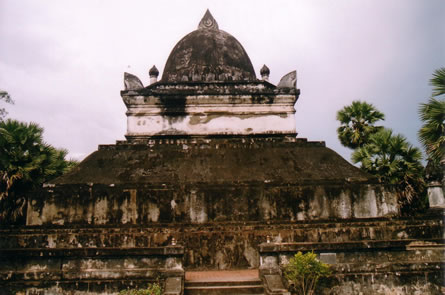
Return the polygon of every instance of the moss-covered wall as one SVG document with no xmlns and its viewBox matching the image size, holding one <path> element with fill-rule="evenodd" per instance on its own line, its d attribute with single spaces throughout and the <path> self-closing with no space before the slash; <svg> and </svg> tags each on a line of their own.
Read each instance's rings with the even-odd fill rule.
<svg viewBox="0 0 445 295">
<path fill-rule="evenodd" d="M 13 249 L 1 248 L 2 262 L 0 266 L 0 277 L 2 289 L 0 294 L 116 294 L 120 291 L 129 288 L 146 288 L 148 283 L 158 283 L 163 285 L 167 277 L 184 277 L 184 271 L 182 267 L 183 246 L 167 246 L 163 247 L 130 249 L 111 247 L 105 248 L 61 248 Z"/>
<path fill-rule="evenodd" d="M 351 243 L 337 244 L 331 245 L 324 243 L 264 243 L 260 246 L 261 260 L 260 273 L 265 274 L 275 273 L 282 274 L 289 260 L 298 251 L 314 251 L 320 260 L 330 265 L 332 272 L 332 276 L 321 281 L 317 294 L 329 295 L 342 294 L 382 295 L 387 294 L 443 294 L 442 289 L 444 285 L 444 275 L 443 262 L 445 258 L 444 246 L 440 240 L 424 242 L 409 242 L 401 240 L 393 240 L 379 241 L 365 240 Z"/>
<path fill-rule="evenodd" d="M 52 294 L 80 294 L 74 290 L 98 290 L 96 294 L 109 294 L 127 284 L 140 285 L 154 279 L 156 275 L 167 276 L 169 272 L 177 276 L 181 266 L 186 270 L 257 268 L 263 265 L 261 256 L 275 256 L 277 264 L 283 263 L 288 256 L 297 251 L 314 251 L 318 253 L 336 253 L 335 267 L 337 274 L 331 286 L 343 291 L 352 286 L 361 286 L 362 291 L 369 287 L 373 280 L 386 288 L 412 289 L 420 282 L 438 287 L 442 283 L 444 254 L 443 247 L 444 233 L 442 215 L 422 215 L 416 218 L 390 218 L 333 220 L 327 221 L 209 222 L 200 224 L 192 223 L 156 223 L 144 225 L 95 226 L 91 225 L 50 225 L 0 229 L 0 257 L 2 261 L 0 268 L 0 284 L 8 288 L 33 288 L 40 290 L 58 287 L 69 291 Z M 171 246 L 173 237 L 178 245 Z"/>
<path fill-rule="evenodd" d="M 101 185 L 70 185 L 66 184 L 48 187 L 30 196 L 27 211 L 27 225 L 36 225 L 57 224 L 61 225 L 76 224 L 100 225 L 111 224 L 149 224 L 159 222 L 181 222 L 202 223 L 214 221 L 246 221 L 307 220 L 347 218 L 369 218 L 396 215 L 398 211 L 395 194 L 380 185 L 320 185 L 290 186 L 247 185 L 243 184 L 230 186 L 210 185 L 193 185 L 175 186 L 171 184 L 163 186 Z"/>
</svg>

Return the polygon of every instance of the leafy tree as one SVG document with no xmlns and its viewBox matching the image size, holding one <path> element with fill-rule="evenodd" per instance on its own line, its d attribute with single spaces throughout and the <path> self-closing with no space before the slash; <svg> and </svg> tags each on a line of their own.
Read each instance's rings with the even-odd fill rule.
<svg viewBox="0 0 445 295">
<path fill-rule="evenodd" d="M 65 157 L 68 151 L 56 149 L 50 145 L 43 142 L 42 134 L 44 130 L 35 123 L 25 123 L 9 119 L 0 123 L 0 219 L 10 219 L 14 220 L 21 215 L 24 204 L 24 196 L 27 192 L 40 186 L 45 182 L 51 179 L 61 175 L 76 164 L 72 161 L 66 161 Z"/>
<path fill-rule="evenodd" d="M 425 199 L 425 183 L 423 179 L 424 169 L 421 162 L 422 156 L 421 151 L 417 148 L 408 143 L 405 137 L 401 135 L 394 135 L 391 129 L 383 129 L 378 132 L 373 134 L 369 137 L 368 142 L 361 147 L 355 150 L 352 155 L 352 162 L 361 164 L 361 168 L 369 173 L 377 176 L 381 182 L 397 185 L 399 193 L 399 200 L 403 207 L 409 206 L 415 199 L 419 206 Z"/>
<path fill-rule="evenodd" d="M 0 101 L 2 100 L 6 102 L 7 103 L 14 104 L 14 102 L 10 96 L 8 92 L 1 90 L 0 91 Z M 5 108 L 0 108 L 0 121 L 3 121 L 6 116 L 8 113 Z"/>
<path fill-rule="evenodd" d="M 147 285 L 149 286 L 145 289 L 136 289 L 124 290 L 119 292 L 119 295 L 161 295 L 162 293 L 162 289 L 158 283 L 152 283 Z"/>
<path fill-rule="evenodd" d="M 423 124 L 418 133 L 419 138 L 425 149 L 428 159 L 428 163 L 427 168 L 430 179 L 439 180 L 443 178 L 445 162 L 445 101 L 443 97 L 445 93 L 445 68 L 437 69 L 429 83 L 433 86 L 433 94 L 427 103 L 420 105 L 419 114 Z"/>
<path fill-rule="evenodd" d="M 369 136 L 377 132 L 381 127 L 373 125 L 380 120 L 384 120 L 384 114 L 379 111 L 371 104 L 359 101 L 353 101 L 351 105 L 345 107 L 341 110 L 337 112 L 337 120 L 340 121 L 340 127 L 337 129 L 338 137 L 342 144 L 343 145 L 350 148 L 355 149 L 364 145 L 368 140 Z"/>
<path fill-rule="evenodd" d="M 293 284 L 296 290 L 299 294 L 306 295 L 310 295 L 314 294 L 317 284 L 320 278 L 327 277 L 331 274 L 330 266 L 318 260 L 313 252 L 308 252 L 304 254 L 301 252 L 299 252 L 290 259 L 288 264 L 284 267 L 284 274 L 285 278 Z"/>
</svg>

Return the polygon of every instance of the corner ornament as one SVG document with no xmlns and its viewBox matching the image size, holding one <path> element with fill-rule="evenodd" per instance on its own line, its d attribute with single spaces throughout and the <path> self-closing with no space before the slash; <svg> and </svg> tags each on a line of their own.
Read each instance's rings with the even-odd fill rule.
<svg viewBox="0 0 445 295">
<path fill-rule="evenodd" d="M 281 78 L 281 79 L 277 86 L 279 88 L 296 88 L 297 75 L 296 71 L 292 71 Z"/>
<path fill-rule="evenodd" d="M 136 90 L 144 88 L 143 84 L 142 83 L 138 77 L 129 73 L 125 72 L 124 73 L 124 82 L 125 90 Z"/>
</svg>

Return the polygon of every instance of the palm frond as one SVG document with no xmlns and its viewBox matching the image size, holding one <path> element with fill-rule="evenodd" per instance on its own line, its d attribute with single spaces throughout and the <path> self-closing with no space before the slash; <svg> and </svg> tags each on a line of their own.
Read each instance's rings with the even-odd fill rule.
<svg viewBox="0 0 445 295">
<path fill-rule="evenodd" d="M 337 112 L 336 118 L 340 122 L 340 126 L 337 131 L 340 142 L 345 146 L 354 149 L 363 145 L 368 139 L 370 135 L 377 132 L 381 127 L 374 126 L 374 123 L 380 120 L 384 120 L 384 114 L 379 111 L 371 104 L 360 101 L 353 101 L 351 105 L 346 106 Z"/>
<path fill-rule="evenodd" d="M 420 105 L 419 112 L 420 117 L 423 122 L 422 126 L 418 132 L 419 139 L 429 157 L 435 161 L 439 161 L 444 158 L 445 154 L 445 100 L 442 99 L 430 98 L 428 102 Z"/>
<path fill-rule="evenodd" d="M 436 97 L 445 94 L 445 67 L 443 67 L 438 69 L 433 73 L 433 77 L 430 81 L 430 83 L 433 87 L 433 97 Z"/>
</svg>

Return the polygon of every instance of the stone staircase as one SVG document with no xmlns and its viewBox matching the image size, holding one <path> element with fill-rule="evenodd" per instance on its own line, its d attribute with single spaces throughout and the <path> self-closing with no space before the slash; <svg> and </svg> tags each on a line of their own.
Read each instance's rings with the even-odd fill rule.
<svg viewBox="0 0 445 295">
<path fill-rule="evenodd" d="M 186 278 L 184 288 L 184 295 L 200 295 L 204 294 L 209 295 L 261 295 L 265 294 L 262 282 L 258 276 L 257 270 L 253 271 L 249 270 L 243 270 L 239 271 L 214 271 L 186 273 Z"/>
<path fill-rule="evenodd" d="M 198 282 L 185 282 L 184 295 L 200 295 L 204 294 L 209 295 L 245 295 L 249 294 L 262 295 L 264 294 L 264 288 L 260 279 L 256 280 L 237 281 L 215 282 L 204 282 L 206 281 Z"/>
</svg>

